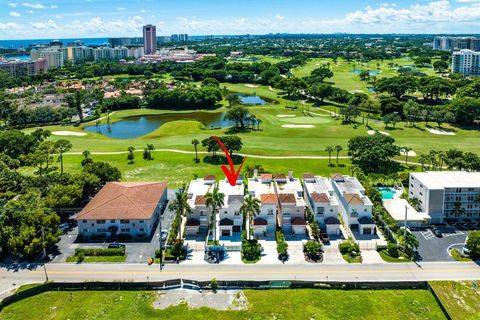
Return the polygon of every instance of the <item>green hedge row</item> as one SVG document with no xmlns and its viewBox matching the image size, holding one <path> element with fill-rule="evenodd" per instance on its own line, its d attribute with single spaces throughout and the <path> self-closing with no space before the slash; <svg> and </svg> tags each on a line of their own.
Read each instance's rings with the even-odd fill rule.
<svg viewBox="0 0 480 320">
<path fill-rule="evenodd" d="M 77 248 L 75 251 L 75 255 L 78 256 L 81 252 L 85 256 L 124 256 L 125 254 L 125 248 Z"/>
</svg>

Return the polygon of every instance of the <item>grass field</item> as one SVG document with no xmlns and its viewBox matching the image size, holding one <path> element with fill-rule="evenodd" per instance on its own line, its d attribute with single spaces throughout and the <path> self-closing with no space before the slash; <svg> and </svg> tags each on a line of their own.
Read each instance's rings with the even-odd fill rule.
<svg viewBox="0 0 480 320">
<path fill-rule="evenodd" d="M 23 300 L 7 307 L 0 314 L 0 319 L 14 320 L 19 319 L 151 319 L 206 319 L 210 320 L 219 319 L 362 319 L 444 319 L 442 312 L 431 294 L 425 290 L 354 290 L 348 291 L 330 290 L 299 289 L 301 290 L 246 290 L 245 294 L 248 301 L 248 310 L 242 311 L 218 311 L 206 308 L 196 309 L 190 309 L 184 304 L 168 308 L 164 310 L 154 310 L 151 305 L 158 295 L 152 292 L 133 291 L 69 292 L 49 292 Z"/>
<path fill-rule="evenodd" d="M 85 256 L 83 262 L 81 263 L 118 263 L 125 262 L 127 255 L 122 255 L 124 256 Z M 71 256 L 67 257 L 66 262 L 78 262 L 78 257 L 76 256 Z"/>
<path fill-rule="evenodd" d="M 400 259 L 400 256 L 399 258 L 393 257 L 389 255 L 388 254 L 386 250 L 380 250 L 378 252 L 381 258 L 385 261 L 391 263 L 398 263 L 411 262 L 411 260 L 404 256 L 403 255 L 403 259 Z"/>
<path fill-rule="evenodd" d="M 480 290 L 472 288 L 472 281 L 452 282 L 454 281 L 438 281 L 429 283 L 434 290 L 449 314 L 454 320 L 480 319 Z"/>
</svg>

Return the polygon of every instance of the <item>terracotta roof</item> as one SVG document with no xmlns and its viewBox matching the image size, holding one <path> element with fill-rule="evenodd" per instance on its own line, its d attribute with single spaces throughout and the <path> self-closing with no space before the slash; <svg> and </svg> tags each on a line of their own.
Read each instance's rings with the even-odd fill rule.
<svg viewBox="0 0 480 320">
<path fill-rule="evenodd" d="M 126 220 L 131 219 L 150 219 L 167 188 L 167 183 L 163 182 L 144 182 L 140 183 L 132 182 L 108 182 L 96 195 L 74 218 L 78 220 L 85 219 L 85 220 L 98 219 L 122 219 Z"/>
<path fill-rule="evenodd" d="M 315 203 L 329 203 L 330 201 L 328 195 L 325 193 L 321 193 L 313 192 L 311 195 L 312 198 Z"/>
<path fill-rule="evenodd" d="M 359 217 L 358 222 L 361 224 L 374 224 L 374 222 L 372 218 L 365 216 L 364 216 L 360 218 Z"/>
<path fill-rule="evenodd" d="M 261 176 L 260 174 L 260 179 L 265 180 L 270 180 L 274 177 L 273 176 L 272 174 L 262 174 Z"/>
<path fill-rule="evenodd" d="M 254 218 L 254 226 L 264 226 L 268 225 L 268 222 L 264 219 L 260 218 L 256 218 L 255 220 Z"/>
<path fill-rule="evenodd" d="M 223 218 L 225 219 L 220 220 L 219 225 L 222 226 L 233 226 L 233 220 L 227 218 Z"/>
<path fill-rule="evenodd" d="M 343 175 L 339 173 L 333 173 L 330 175 L 333 180 L 336 181 L 343 181 L 345 180 Z"/>
<path fill-rule="evenodd" d="M 290 193 L 281 193 L 283 194 L 279 194 L 278 198 L 279 198 L 280 203 L 291 203 L 296 204 L 296 199 L 294 194 Z"/>
<path fill-rule="evenodd" d="M 275 175 L 275 180 L 285 180 L 287 179 L 286 175 L 282 173 L 283 174 L 279 174 Z"/>
<path fill-rule="evenodd" d="M 216 176 L 214 175 L 206 175 L 204 178 L 204 180 L 209 181 L 216 181 Z"/>
<path fill-rule="evenodd" d="M 298 217 L 296 218 L 295 218 L 291 220 L 291 224 L 297 226 L 304 226 L 306 225 L 306 221 L 302 218 Z"/>
<path fill-rule="evenodd" d="M 197 219 L 193 218 L 189 218 L 186 223 L 186 226 L 198 226 L 200 225 L 200 221 Z"/>
<path fill-rule="evenodd" d="M 277 198 L 276 194 L 261 194 L 261 200 L 262 204 L 276 204 L 277 202 Z"/>
<path fill-rule="evenodd" d="M 359 195 L 355 194 L 345 194 L 343 195 L 348 204 L 360 204 L 358 205 L 364 204 L 363 200 L 362 199 Z"/>
<path fill-rule="evenodd" d="M 194 202 L 195 205 L 205 205 L 206 203 L 206 196 L 202 195 L 197 195 Z"/>
<path fill-rule="evenodd" d="M 303 175 L 303 179 L 314 179 L 315 177 L 313 174 L 309 173 L 304 173 Z"/>
<path fill-rule="evenodd" d="M 327 217 L 329 218 L 325 219 L 325 224 L 330 225 L 340 225 L 340 221 L 337 218 L 333 217 Z"/>
</svg>

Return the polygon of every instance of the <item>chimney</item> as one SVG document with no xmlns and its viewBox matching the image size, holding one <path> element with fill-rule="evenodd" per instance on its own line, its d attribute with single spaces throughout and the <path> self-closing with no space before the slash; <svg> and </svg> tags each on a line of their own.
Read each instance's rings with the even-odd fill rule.
<svg viewBox="0 0 480 320">
<path fill-rule="evenodd" d="M 254 169 L 253 173 L 253 177 L 256 178 L 257 178 L 258 174 L 258 169 Z"/>
<path fill-rule="evenodd" d="M 293 180 L 293 171 L 291 168 L 288 172 L 288 176 L 289 180 Z"/>
</svg>

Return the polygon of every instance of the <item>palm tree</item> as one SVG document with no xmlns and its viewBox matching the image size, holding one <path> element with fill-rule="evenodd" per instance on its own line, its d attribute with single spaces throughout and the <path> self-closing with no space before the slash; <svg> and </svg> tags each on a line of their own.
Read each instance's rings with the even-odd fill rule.
<svg viewBox="0 0 480 320">
<path fill-rule="evenodd" d="M 183 186 L 182 191 L 180 191 L 176 192 L 174 200 L 169 204 L 169 210 L 174 211 L 179 218 L 180 219 L 178 231 L 178 239 L 181 240 L 182 238 L 182 232 L 181 223 L 182 219 L 187 213 L 191 213 L 192 209 L 188 203 L 188 197 L 185 186 Z"/>
<path fill-rule="evenodd" d="M 327 146 L 325 150 L 325 152 L 328 152 L 329 158 L 329 164 L 331 164 L 331 154 L 334 150 L 335 149 L 331 146 Z"/>
<path fill-rule="evenodd" d="M 244 204 L 241 206 L 240 211 L 245 216 L 246 222 L 246 226 L 247 240 L 250 240 L 251 232 L 250 233 L 253 217 L 254 217 L 260 213 L 260 200 L 256 198 L 249 194 L 249 195 L 245 197 Z"/>
<path fill-rule="evenodd" d="M 408 160 L 409 152 L 413 150 L 412 148 L 406 146 L 401 149 L 405 156 L 405 164 L 408 165 Z"/>
<path fill-rule="evenodd" d="M 206 206 L 207 208 L 211 207 L 212 209 L 210 220 L 210 227 L 213 231 L 214 235 L 214 241 L 216 241 L 216 216 L 218 209 L 222 207 L 224 204 L 224 197 L 225 197 L 224 193 L 219 192 L 218 186 L 216 185 L 212 192 L 208 192 L 206 195 Z"/>
<path fill-rule="evenodd" d="M 199 143 L 200 142 L 196 139 L 192 139 L 191 144 L 194 145 L 195 151 L 195 162 L 197 163 L 199 162 L 198 155 L 197 147 Z"/>
<path fill-rule="evenodd" d="M 420 154 L 418 158 L 419 163 L 421 164 L 422 170 L 423 171 L 424 171 L 425 165 L 428 161 L 428 156 L 424 154 Z"/>
<path fill-rule="evenodd" d="M 460 202 L 455 202 L 454 205 L 454 209 L 453 207 L 452 214 L 453 214 L 455 218 L 462 216 L 465 214 L 465 210 L 462 206 Z"/>
<path fill-rule="evenodd" d="M 342 146 L 338 145 L 335 146 L 336 156 L 336 165 L 338 166 L 339 157 L 339 153 L 343 150 Z"/>
<path fill-rule="evenodd" d="M 406 232 L 405 236 L 400 236 L 400 240 L 403 245 L 404 249 L 404 251 L 408 251 L 412 252 L 419 247 L 419 243 L 415 235 L 409 232 Z"/>
<path fill-rule="evenodd" d="M 61 174 L 63 174 L 64 170 L 63 154 L 68 151 L 72 148 L 72 144 L 67 140 L 63 139 L 59 139 L 61 140 L 56 141 L 54 146 L 55 150 L 59 153 L 59 160 L 61 164 Z"/>
</svg>

